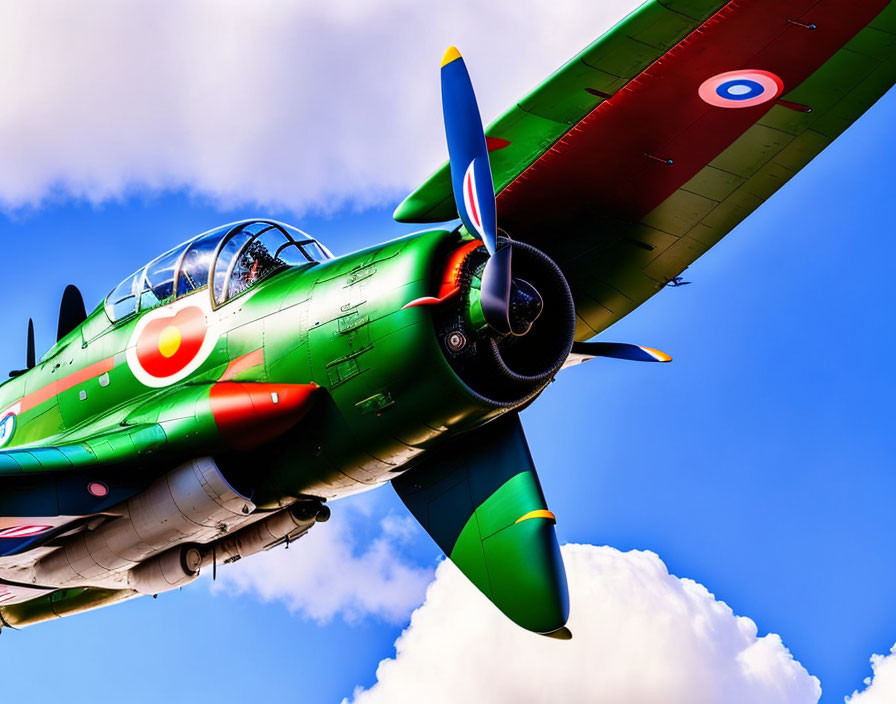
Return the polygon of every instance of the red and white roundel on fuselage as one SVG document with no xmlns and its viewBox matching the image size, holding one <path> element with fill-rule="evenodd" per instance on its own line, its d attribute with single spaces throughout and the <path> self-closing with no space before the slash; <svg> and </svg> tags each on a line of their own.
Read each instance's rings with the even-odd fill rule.
<svg viewBox="0 0 896 704">
<path fill-rule="evenodd" d="M 206 297 L 199 294 L 147 313 L 137 322 L 126 353 L 128 365 L 138 381 L 149 387 L 163 387 L 183 379 L 200 367 L 209 356 L 218 340 L 218 334 L 211 322 L 212 314 Z"/>
<path fill-rule="evenodd" d="M 777 99 L 783 91 L 784 85 L 782 79 L 772 72 L 758 70 L 740 70 L 721 73 L 703 82 L 698 90 L 698 94 L 703 101 L 711 105 L 723 108 L 748 108 Z"/>
</svg>

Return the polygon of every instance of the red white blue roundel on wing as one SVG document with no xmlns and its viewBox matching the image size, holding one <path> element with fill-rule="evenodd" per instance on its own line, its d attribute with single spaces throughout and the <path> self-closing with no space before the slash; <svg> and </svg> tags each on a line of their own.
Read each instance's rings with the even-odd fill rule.
<svg viewBox="0 0 896 704">
<path fill-rule="evenodd" d="M 724 108 L 748 108 L 777 99 L 783 91 L 783 81 L 773 73 L 761 70 L 739 70 L 719 74 L 705 81 L 698 90 L 699 95 L 702 100 L 711 105 Z"/>
</svg>

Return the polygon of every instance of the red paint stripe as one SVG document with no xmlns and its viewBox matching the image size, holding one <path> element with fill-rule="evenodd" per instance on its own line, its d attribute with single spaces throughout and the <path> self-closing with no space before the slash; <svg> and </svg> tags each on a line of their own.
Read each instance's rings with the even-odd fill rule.
<svg viewBox="0 0 896 704">
<path fill-rule="evenodd" d="M 67 376 L 57 382 L 57 393 L 61 393 L 77 385 L 106 373 L 114 368 L 114 356 L 99 361 Z"/>
<path fill-rule="evenodd" d="M 468 255 L 473 251 L 484 246 L 481 240 L 473 240 L 463 245 L 453 252 L 449 259 L 442 279 L 438 296 L 434 297 L 429 296 L 416 299 L 404 305 L 403 309 L 427 305 L 438 305 L 460 293 L 462 267 Z"/>
<path fill-rule="evenodd" d="M 475 225 L 481 228 L 481 223 L 478 211 L 477 204 L 473 187 L 473 173 L 472 169 L 467 174 L 467 189 L 472 212 L 471 215 Z"/>
<path fill-rule="evenodd" d="M 5 539 L 17 539 L 31 537 L 50 530 L 53 526 L 43 525 L 22 525 L 0 531 L 0 538 Z"/>
<path fill-rule="evenodd" d="M 21 405 L 19 413 L 23 413 L 47 401 L 79 384 L 90 380 L 114 369 L 114 356 L 95 363 L 47 385 L 25 396 L 17 402 Z"/>
<path fill-rule="evenodd" d="M 787 92 L 800 85 L 886 6 L 886 1 L 827 0 L 819 3 L 808 0 L 744 0 L 730 3 L 614 95 L 603 102 L 514 180 L 497 198 L 502 225 L 516 237 L 538 244 L 547 233 L 620 219 L 637 222 L 701 170 L 767 112 L 775 102 L 737 110 L 725 110 L 708 105 L 698 97 L 698 88 L 708 77 L 745 67 L 770 71 L 781 77 Z M 805 16 L 818 26 L 812 32 L 787 21 Z M 655 153 L 674 160 L 674 165 L 659 165 L 642 155 Z"/>
<path fill-rule="evenodd" d="M 510 146 L 511 142 L 505 139 L 495 137 L 491 137 L 487 136 L 486 141 L 487 151 L 491 152 L 500 150 Z"/>
<path fill-rule="evenodd" d="M 223 374 L 220 381 L 226 381 L 231 380 L 238 374 L 246 370 L 264 364 L 264 351 L 262 347 L 258 349 L 243 355 L 232 360 Z"/>
<path fill-rule="evenodd" d="M 777 99 L 777 104 L 792 110 L 800 112 L 808 113 L 812 112 L 812 108 L 808 106 L 798 103 L 781 99 Z"/>
<path fill-rule="evenodd" d="M 421 306 L 430 305 L 438 305 L 458 294 L 460 291 L 460 287 L 455 287 L 446 292 L 438 297 L 423 297 L 413 300 L 401 307 L 405 309 Z"/>
</svg>

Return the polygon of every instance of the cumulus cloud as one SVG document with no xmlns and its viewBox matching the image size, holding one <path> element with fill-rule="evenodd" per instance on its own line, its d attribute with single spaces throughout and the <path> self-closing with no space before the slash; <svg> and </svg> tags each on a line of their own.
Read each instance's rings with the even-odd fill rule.
<svg viewBox="0 0 896 704">
<path fill-rule="evenodd" d="M 819 682 L 796 661 L 775 633 L 759 637 L 753 620 L 737 616 L 700 584 L 670 575 L 664 563 L 654 553 L 634 551 L 625 553 L 606 547 L 570 544 L 562 548 L 570 583 L 572 609 L 569 624 L 575 638 L 566 643 L 527 633 L 510 623 L 477 592 L 449 561 L 440 565 L 423 605 L 413 614 L 409 627 L 396 642 L 396 657 L 380 662 L 376 683 L 370 690 L 356 689 L 352 704 L 479 701 L 484 702 L 582 702 L 616 704 L 722 704 L 798 704 L 818 702 L 821 692 Z"/>
<path fill-rule="evenodd" d="M 444 159 L 438 71 L 441 54 L 448 45 L 457 44 L 468 58 L 486 119 L 496 116 L 637 5 L 640 0 L 584 0 L 424 3 L 405 0 L 314 2 L 303 0 L 159 0 L 122 3 L 117 0 L 1 0 L 4 14 L 0 29 L 0 152 L 0 205 L 8 209 L 38 204 L 49 195 L 74 196 L 96 202 L 141 190 L 184 189 L 230 206 L 252 203 L 295 210 L 332 210 L 346 205 L 365 206 L 404 195 Z"/>
<path fill-rule="evenodd" d="M 412 564 L 402 555 L 401 547 L 419 534 L 420 530 L 410 517 L 387 516 L 380 521 L 378 534 L 361 542 L 362 522 L 370 519 L 362 505 L 342 503 L 328 523 L 318 525 L 288 549 L 278 548 L 220 568 L 212 585 L 213 592 L 234 595 L 249 594 L 266 601 L 277 601 L 285 604 L 290 611 L 323 624 L 338 616 L 350 622 L 370 615 L 391 623 L 403 623 L 413 609 L 422 602 L 426 588 L 432 579 L 433 569 Z"/>
<path fill-rule="evenodd" d="M 865 679 L 866 690 L 856 691 L 846 699 L 847 704 L 891 704 L 896 701 L 896 644 L 891 648 L 890 655 L 874 654 L 871 658 L 873 676 Z"/>
</svg>

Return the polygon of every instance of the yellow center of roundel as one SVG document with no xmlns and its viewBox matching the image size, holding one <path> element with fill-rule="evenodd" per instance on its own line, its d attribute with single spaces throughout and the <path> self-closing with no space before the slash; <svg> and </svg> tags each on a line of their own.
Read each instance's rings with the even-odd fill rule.
<svg viewBox="0 0 896 704">
<path fill-rule="evenodd" d="M 158 344 L 161 355 L 167 358 L 172 357 L 177 351 L 180 346 L 181 340 L 181 335 L 179 330 L 176 326 L 170 325 L 163 329 L 160 335 Z"/>
</svg>

